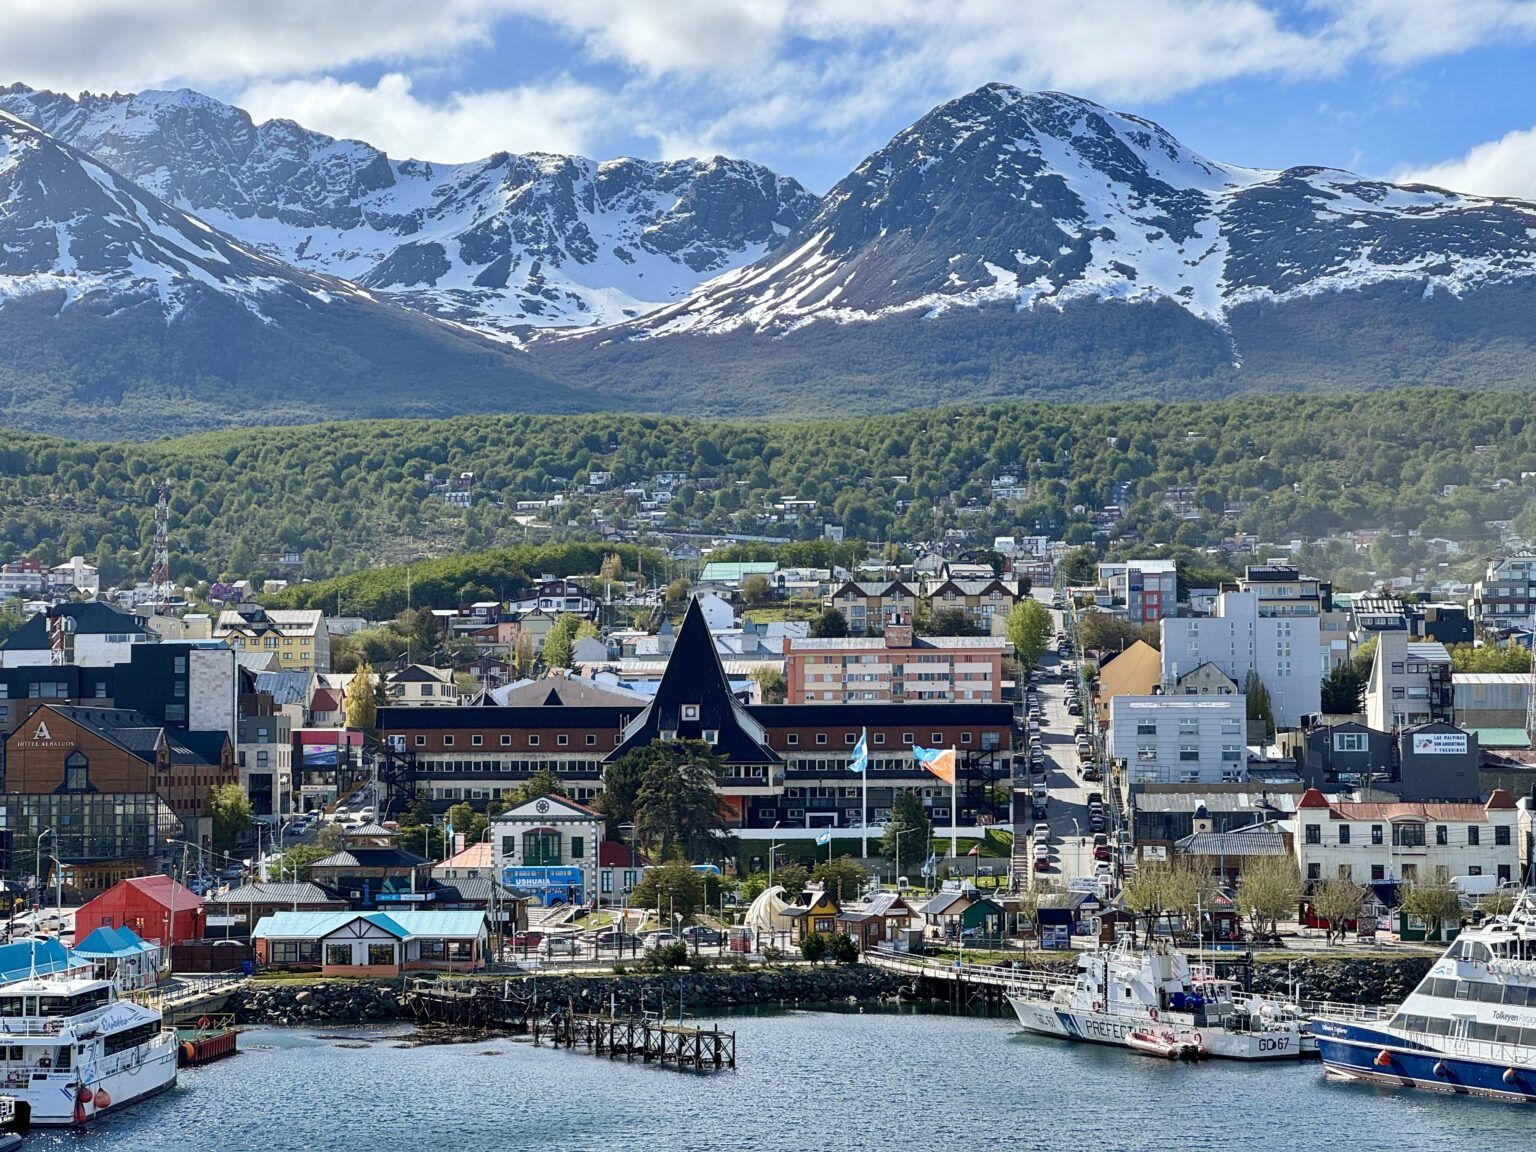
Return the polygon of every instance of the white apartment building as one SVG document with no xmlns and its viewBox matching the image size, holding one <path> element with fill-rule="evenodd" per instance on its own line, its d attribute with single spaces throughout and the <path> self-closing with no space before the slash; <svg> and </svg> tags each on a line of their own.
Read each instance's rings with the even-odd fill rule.
<svg viewBox="0 0 1536 1152">
<path fill-rule="evenodd" d="M 1123 760 L 1131 783 L 1241 783 L 1247 780 L 1246 723 L 1246 698 L 1242 696 L 1123 695 L 1111 697 L 1107 750 L 1112 759 Z"/>
<path fill-rule="evenodd" d="M 1405 631 L 1386 631 L 1377 634 L 1377 645 L 1364 697 L 1367 725 L 1379 731 L 1387 731 L 1439 721 L 1454 722 L 1454 687 L 1451 656 L 1445 646 L 1435 641 L 1412 641 Z"/>
<path fill-rule="evenodd" d="M 1241 688 L 1253 670 L 1270 695 L 1276 726 L 1297 727 L 1303 717 L 1320 712 L 1322 654 L 1318 617 L 1262 614 L 1256 591 L 1225 591 L 1216 598 L 1212 617 L 1164 618 L 1161 622 L 1162 672 L 1167 683 L 1207 662 L 1215 664 Z"/>
<path fill-rule="evenodd" d="M 97 595 L 101 589 L 98 569 L 88 563 L 80 556 L 72 556 L 69 561 L 53 567 L 49 571 L 48 581 L 50 589 L 61 591 L 73 591 L 88 595 Z"/>
<path fill-rule="evenodd" d="M 1320 880 L 1343 876 L 1357 883 L 1447 880 L 1461 876 L 1493 876 L 1502 882 L 1522 876 L 1517 806 L 1508 792 L 1496 788 L 1485 804 L 1457 802 L 1373 803 L 1331 801 L 1315 788 L 1304 793 L 1296 811 L 1294 845 L 1300 871 L 1305 880 Z"/>
<path fill-rule="evenodd" d="M 1474 583 L 1472 611 L 1475 621 L 1485 627 L 1505 627 L 1527 624 L 1536 605 L 1536 553 L 1523 551 L 1505 559 L 1489 562 L 1484 580 Z"/>
</svg>

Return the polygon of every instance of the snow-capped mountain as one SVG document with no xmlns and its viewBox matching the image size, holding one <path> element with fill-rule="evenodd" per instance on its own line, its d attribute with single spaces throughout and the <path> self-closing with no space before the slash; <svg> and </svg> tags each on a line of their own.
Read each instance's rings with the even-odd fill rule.
<svg viewBox="0 0 1536 1152">
<path fill-rule="evenodd" d="M 1060 309 L 1079 301 L 1172 302 L 1200 321 L 1225 329 L 1235 309 L 1402 282 L 1449 294 L 1536 276 L 1536 206 L 1415 186 L 1397 186 L 1315 166 L 1265 172 L 1222 164 L 1197 155 L 1156 124 L 1069 95 L 1025 92 L 995 83 L 941 106 L 896 136 L 829 192 L 815 217 L 778 252 L 715 279 L 686 300 L 624 327 L 633 336 L 791 330 L 814 321 L 851 323 L 901 315 L 930 317 L 961 306 L 1002 305 L 1022 311 Z"/>
<path fill-rule="evenodd" d="M 573 156 L 501 153 L 464 165 L 392 159 L 364 142 L 331 138 L 282 119 L 255 124 L 246 112 L 191 91 L 72 97 L 16 85 L 0 89 L 0 106 L 129 177 L 161 198 L 254 249 L 303 269 L 355 282 L 408 306 L 494 336 L 545 326 L 601 325 L 633 318 L 685 295 L 711 276 L 763 256 L 811 216 L 818 200 L 797 183 L 749 162 L 724 158 L 659 162 L 622 159 L 601 163 Z"/>
<path fill-rule="evenodd" d="M 108 437 L 259 420 L 314 419 L 339 415 L 446 414 L 465 402 L 420 386 L 435 375 L 477 395 L 470 403 L 479 408 L 559 409 L 587 406 L 522 355 L 385 301 L 347 281 L 297 269 L 247 246 L 160 199 L 108 167 L 20 120 L 0 111 L 0 422 Z"/>
</svg>

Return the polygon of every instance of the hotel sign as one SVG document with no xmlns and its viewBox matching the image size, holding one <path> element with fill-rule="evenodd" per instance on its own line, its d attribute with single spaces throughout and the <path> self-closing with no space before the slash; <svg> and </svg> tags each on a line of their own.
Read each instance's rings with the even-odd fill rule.
<svg viewBox="0 0 1536 1152">
<path fill-rule="evenodd" d="M 1468 751 L 1468 735 L 1463 732 L 1435 732 L 1431 733 L 1413 733 L 1412 738 L 1412 750 L 1414 754 L 1447 755 L 1465 755 Z"/>
<path fill-rule="evenodd" d="M 70 748 L 74 746 L 74 742 L 54 739 L 48 726 L 46 719 L 39 719 L 31 739 L 18 741 L 13 744 L 14 749 Z"/>
</svg>

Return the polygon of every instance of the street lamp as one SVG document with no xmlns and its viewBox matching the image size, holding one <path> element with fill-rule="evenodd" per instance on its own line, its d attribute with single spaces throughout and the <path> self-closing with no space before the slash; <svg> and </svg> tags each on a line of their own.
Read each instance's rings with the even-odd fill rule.
<svg viewBox="0 0 1536 1152">
<path fill-rule="evenodd" d="M 51 834 L 54 838 L 53 843 L 53 852 L 50 857 L 55 866 L 56 918 L 60 915 L 61 908 L 62 866 L 58 859 L 58 834 L 55 828 L 49 827 L 38 834 L 35 843 L 35 869 L 34 874 L 37 878 L 38 888 L 38 904 L 40 909 L 42 902 L 42 895 L 44 889 L 41 868 L 41 844 L 44 837 Z"/>
<path fill-rule="evenodd" d="M 768 878 L 767 887 L 771 889 L 773 886 L 773 879 L 774 857 L 778 844 L 775 837 L 771 837 L 770 840 L 768 862 Z M 776 819 L 770 831 L 776 831 L 779 827 L 781 822 Z"/>
</svg>

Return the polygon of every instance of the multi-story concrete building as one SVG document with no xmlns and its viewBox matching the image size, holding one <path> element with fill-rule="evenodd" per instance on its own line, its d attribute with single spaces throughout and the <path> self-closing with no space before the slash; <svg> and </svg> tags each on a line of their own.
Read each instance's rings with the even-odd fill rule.
<svg viewBox="0 0 1536 1152">
<path fill-rule="evenodd" d="M 1440 642 L 1413 642 L 1406 631 L 1392 630 L 1378 633 L 1371 671 L 1365 694 L 1366 723 L 1372 728 L 1387 731 L 1424 725 L 1433 722 L 1454 722 L 1455 714 L 1451 656 Z"/>
<path fill-rule="evenodd" d="M 1004 620 L 1018 599 L 1017 584 L 1011 585 L 1000 579 L 993 578 L 989 580 L 969 580 L 947 579 L 934 586 L 928 594 L 930 614 L 953 609 L 962 612 L 972 626 L 985 635 L 992 635 L 994 620 Z"/>
<path fill-rule="evenodd" d="M 1509 557 L 1489 563 L 1483 580 L 1473 585 L 1472 610 L 1477 623 L 1487 628 L 1505 628 L 1529 623 L 1532 611 L 1536 608 L 1536 553 L 1523 551 Z"/>
<path fill-rule="evenodd" d="M 105 667 L 129 661 L 132 645 L 157 643 L 160 637 L 145 626 L 144 618 L 125 613 L 99 601 L 58 604 L 32 616 L 0 646 L 0 668 L 73 664 L 91 667 Z"/>
<path fill-rule="evenodd" d="M 1236 585 L 1239 591 L 1252 592 L 1257 596 L 1260 614 L 1264 616 L 1318 616 L 1331 608 L 1332 593 L 1331 584 L 1303 574 L 1295 567 L 1278 564 L 1248 565 Z"/>
<path fill-rule="evenodd" d="M 237 727 L 236 759 L 240 782 L 251 802 L 253 816 L 259 819 L 284 817 L 291 811 L 294 788 L 292 769 L 292 719 L 283 713 L 240 717 Z"/>
<path fill-rule="evenodd" d="M 824 602 L 825 606 L 841 613 L 847 621 L 850 636 L 881 635 L 886 624 L 892 620 L 911 621 L 915 615 L 918 598 L 914 589 L 899 581 L 849 581 L 839 586 Z"/>
<path fill-rule="evenodd" d="M 1156 622 L 1173 613 L 1177 603 L 1177 574 L 1175 561 L 1169 560 L 1138 560 L 1118 563 L 1103 563 L 1098 566 L 1098 583 L 1109 592 L 1112 605 L 1123 605 L 1129 622 L 1136 624 Z"/>
<path fill-rule="evenodd" d="M 933 702 L 997 702 L 1002 699 L 1001 669 L 1007 641 L 991 637 L 915 637 L 911 625 L 888 625 L 882 638 L 785 638 L 785 656 L 788 704 L 928 701 Z"/>
<path fill-rule="evenodd" d="M 330 672 L 330 636 L 323 611 L 308 609 L 268 609 L 255 605 L 243 605 L 220 613 L 213 627 L 213 636 L 238 652 L 265 652 L 276 657 L 281 671 Z"/>
<path fill-rule="evenodd" d="M 1112 759 L 1123 761 L 1130 784 L 1163 783 L 1241 783 L 1247 779 L 1246 726 L 1246 700 L 1244 696 L 1120 695 L 1110 699 L 1106 750 Z"/>
<path fill-rule="evenodd" d="M 1276 726 L 1293 727 L 1321 710 L 1321 658 L 1319 619 L 1311 615 L 1263 615 L 1256 592 L 1226 591 L 1217 596 L 1212 617 L 1165 618 L 1161 623 L 1163 678 L 1171 681 L 1205 663 L 1213 663 L 1240 687 L 1245 687 L 1251 670 L 1269 692 Z"/>
<path fill-rule="evenodd" d="M 1508 792 L 1496 788 L 1484 805 L 1475 802 L 1371 803 L 1331 801 L 1319 790 L 1308 789 L 1296 810 L 1294 846 L 1301 875 L 1310 882 L 1342 876 L 1357 883 L 1425 882 L 1463 876 L 1493 876 L 1502 882 L 1522 877 L 1517 806 Z"/>
</svg>

